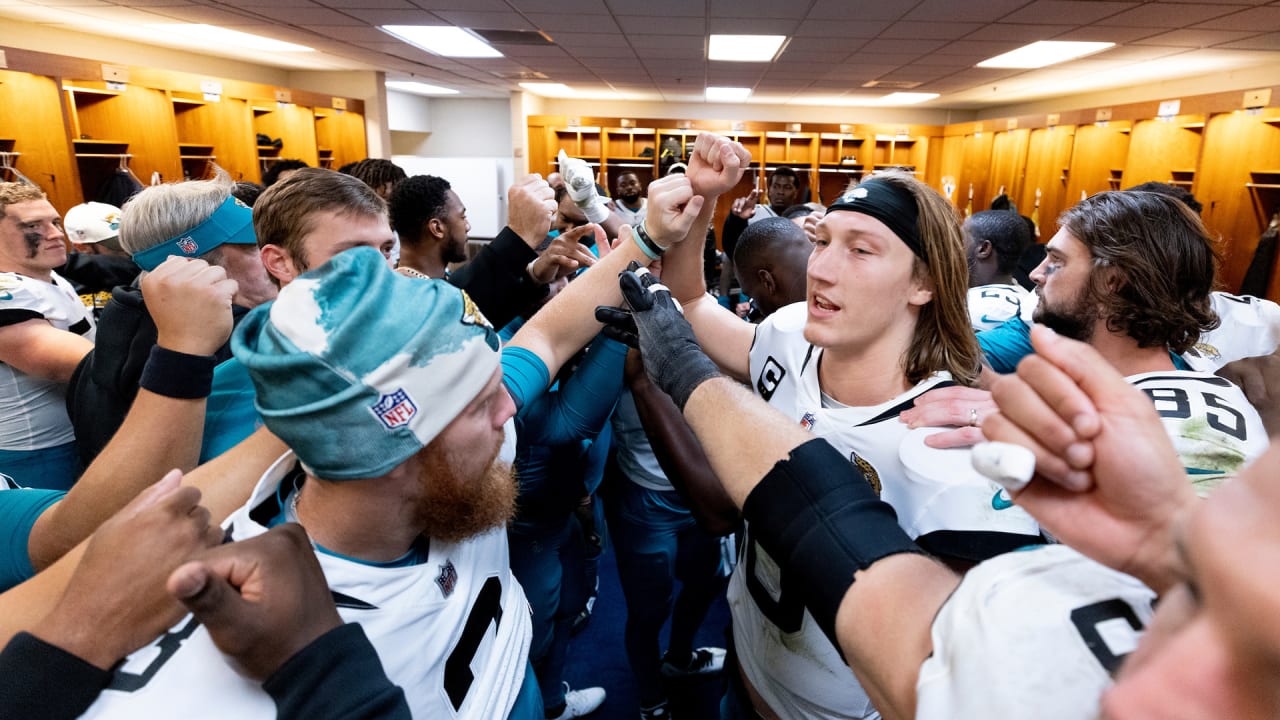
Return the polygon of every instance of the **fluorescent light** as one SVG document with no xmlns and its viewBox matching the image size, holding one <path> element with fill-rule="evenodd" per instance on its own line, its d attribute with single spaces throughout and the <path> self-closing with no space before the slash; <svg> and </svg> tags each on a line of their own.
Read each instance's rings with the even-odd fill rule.
<svg viewBox="0 0 1280 720">
<path fill-rule="evenodd" d="M 751 95 L 752 91 L 750 88 L 738 87 L 716 87 L 712 86 L 706 88 L 705 93 L 706 100 L 712 102 L 737 102 L 744 101 Z"/>
<path fill-rule="evenodd" d="M 475 35 L 462 28 L 450 26 L 383 25 L 382 30 L 411 44 L 434 54 L 447 57 L 479 58 L 503 57 L 502 53 Z"/>
<path fill-rule="evenodd" d="M 416 81 L 386 81 L 385 85 L 387 89 L 408 93 L 422 95 L 444 95 L 459 94 L 458 90 L 446 88 Z"/>
<path fill-rule="evenodd" d="M 520 86 L 536 94 L 548 97 L 557 97 L 576 96 L 575 90 L 561 83 L 531 82 L 520 82 Z"/>
<path fill-rule="evenodd" d="M 1031 69 L 1044 67 L 1085 56 L 1113 47 L 1116 43 L 1108 42 L 1039 41 L 978 63 L 976 67 Z"/>
<path fill-rule="evenodd" d="M 313 48 L 219 27 L 205 24 L 148 24 L 148 28 L 168 34 L 175 34 L 215 45 L 228 45 L 251 49 L 278 52 L 314 52 Z"/>
<path fill-rule="evenodd" d="M 775 57 L 787 38 L 783 35 L 731 35 L 711 34 L 708 49 L 708 59 L 718 61 L 745 62 L 769 62 Z"/>
<path fill-rule="evenodd" d="M 939 97 L 939 93 L 927 93 L 895 92 L 881 97 L 876 104 L 895 105 L 901 105 L 921 103 Z"/>
</svg>

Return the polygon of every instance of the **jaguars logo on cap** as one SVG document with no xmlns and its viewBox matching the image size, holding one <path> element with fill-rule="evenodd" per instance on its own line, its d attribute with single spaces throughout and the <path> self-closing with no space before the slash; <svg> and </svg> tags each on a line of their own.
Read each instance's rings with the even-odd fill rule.
<svg viewBox="0 0 1280 720">
<path fill-rule="evenodd" d="M 461 320 L 462 324 L 481 326 L 492 330 L 493 327 L 478 307 L 466 292 L 462 291 L 463 303 L 463 314 Z"/>
</svg>

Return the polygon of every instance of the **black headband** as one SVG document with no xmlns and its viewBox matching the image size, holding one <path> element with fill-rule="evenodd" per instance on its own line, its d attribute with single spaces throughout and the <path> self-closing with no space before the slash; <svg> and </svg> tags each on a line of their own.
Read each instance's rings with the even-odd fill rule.
<svg viewBox="0 0 1280 720">
<path fill-rule="evenodd" d="M 877 179 L 873 177 L 860 183 L 828 207 L 827 212 L 846 211 L 862 213 L 878 220 L 884 224 L 898 237 L 922 260 L 927 260 L 918 227 L 918 209 L 913 193 L 893 183 Z"/>
</svg>

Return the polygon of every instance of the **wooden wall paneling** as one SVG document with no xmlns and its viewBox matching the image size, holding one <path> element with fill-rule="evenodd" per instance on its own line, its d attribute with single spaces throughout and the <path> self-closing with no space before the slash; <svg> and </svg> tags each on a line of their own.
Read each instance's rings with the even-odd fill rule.
<svg viewBox="0 0 1280 720">
<path fill-rule="evenodd" d="M 321 165 L 335 170 L 347 164 L 360 161 L 368 157 L 364 117 L 359 113 L 331 108 L 319 107 L 314 109 L 317 151 Z"/>
<path fill-rule="evenodd" d="M 1259 116 L 1239 112 L 1225 113 L 1210 117 L 1204 131 L 1202 161 L 1196 176 L 1195 194 L 1204 207 L 1202 217 L 1210 232 L 1221 239 L 1222 262 L 1219 272 L 1219 285 L 1230 291 L 1237 291 L 1252 258 L 1260 235 L 1270 215 L 1280 208 L 1280 186 L 1280 179 L 1280 109 L 1266 109 Z M 1268 297 L 1280 301 L 1280 282 L 1273 275 Z"/>
<path fill-rule="evenodd" d="M 13 167 L 44 190 L 50 201 L 61 214 L 83 201 L 78 172 L 69 140 L 68 118 L 58 82 L 55 78 L 18 72 L 0 70 L 0 106 L 10 111 L 0 113 L 0 150 L 19 154 L 12 162 Z M 16 176 L 6 173 L 0 179 L 8 181 L 16 180 Z"/>
<path fill-rule="evenodd" d="M 964 138 L 961 172 L 957 178 L 956 205 L 962 212 L 971 206 L 972 211 L 976 212 L 989 207 L 991 195 L 994 189 L 989 187 L 989 172 L 994 142 L 994 132 L 976 132 Z"/>
<path fill-rule="evenodd" d="M 1056 231 L 1056 220 L 1060 213 L 1075 202 L 1066 192 L 1069 167 L 1075 135 L 1075 126 L 1057 126 L 1032 130 L 1029 140 L 1025 179 L 1022 190 L 1016 198 L 1020 213 L 1034 219 L 1040 231 L 1038 242 L 1047 242 Z M 1036 213 L 1036 189 L 1040 190 L 1039 209 Z"/>
<path fill-rule="evenodd" d="M 975 211 L 990 209 L 991 201 L 1003 190 L 1017 204 L 1020 213 L 1029 214 L 1029 208 L 1025 210 L 1017 200 L 1021 195 L 1025 177 L 1030 134 L 1030 129 L 1021 128 L 993 133 L 991 162 L 987 187 L 988 195 L 983 197 L 981 203 L 975 198 Z"/>
<path fill-rule="evenodd" d="M 859 157 L 864 146 L 865 138 L 851 133 L 821 133 L 819 137 L 816 194 L 813 200 L 828 205 L 841 196 L 850 183 L 860 179 L 864 173 Z"/>
<path fill-rule="evenodd" d="M 1129 123 L 1113 121 L 1107 125 L 1090 124 L 1077 127 L 1068 177 L 1066 207 L 1079 201 L 1082 191 L 1089 195 L 1108 190 L 1119 189 L 1129 149 Z"/>
<path fill-rule="evenodd" d="M 279 149 L 261 144 L 257 146 L 263 170 L 275 159 L 299 159 L 314 167 L 319 165 L 314 115 L 312 109 L 294 104 L 281 104 L 274 101 L 250 100 L 255 135 L 262 134 L 272 139 L 280 139 L 282 143 Z"/>
<path fill-rule="evenodd" d="M 174 94 L 172 100 L 184 172 L 193 179 L 210 177 L 208 163 L 200 157 L 206 154 L 235 181 L 255 182 L 259 179 L 258 158 L 251 110 L 246 100 L 224 96 L 219 101 L 206 101 Z"/>
<path fill-rule="evenodd" d="M 544 176 L 549 172 L 547 148 L 548 144 L 547 140 L 548 128 L 544 125 L 530 123 L 527 127 L 526 148 L 526 155 L 528 172 L 540 174 Z"/>
<path fill-rule="evenodd" d="M 964 209 L 967 187 L 962 188 L 959 182 L 964 172 L 964 155 L 967 139 L 966 135 L 949 135 L 936 139 L 930 152 L 931 156 L 928 174 L 932 179 L 936 171 L 936 179 L 929 182 L 945 196 L 948 179 L 952 185 L 952 191 L 949 200 L 959 211 Z"/>
<path fill-rule="evenodd" d="M 129 153 L 128 167 L 143 184 L 149 184 L 154 173 L 159 173 L 161 181 L 170 182 L 183 180 L 183 169 L 179 158 L 177 130 L 170 99 L 164 91 L 133 85 L 118 93 L 103 93 L 95 89 L 80 90 L 71 82 L 68 92 L 74 94 L 75 110 L 79 123 L 80 141 L 91 140 L 95 143 L 77 142 L 77 158 L 85 200 L 94 200 L 102 183 L 119 167 L 119 158 L 96 156 Z"/>
<path fill-rule="evenodd" d="M 644 189 L 656 178 L 657 156 L 658 149 L 657 132 L 654 128 L 632 128 L 604 128 L 602 143 L 604 152 L 600 184 L 604 186 L 611 197 L 615 195 L 618 178 L 628 172 L 634 172 Z M 642 155 L 647 149 L 648 155 Z"/>
<path fill-rule="evenodd" d="M 1196 169 L 1199 162 L 1203 129 L 1205 124 L 1205 116 L 1190 116 L 1184 115 L 1175 117 L 1168 121 L 1158 118 L 1135 122 L 1130 137 L 1129 149 L 1120 187 L 1126 188 L 1149 181 L 1172 182 L 1191 190 Z"/>
</svg>

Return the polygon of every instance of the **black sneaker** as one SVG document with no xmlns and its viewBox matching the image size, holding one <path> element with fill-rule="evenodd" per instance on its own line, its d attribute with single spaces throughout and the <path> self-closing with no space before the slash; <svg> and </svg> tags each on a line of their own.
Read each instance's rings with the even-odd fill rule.
<svg viewBox="0 0 1280 720">
<path fill-rule="evenodd" d="M 660 671 L 663 676 L 671 678 L 713 674 L 720 673 L 723 669 L 726 654 L 724 648 L 705 647 L 694 650 L 682 665 L 668 657 L 664 658 Z"/>
</svg>

